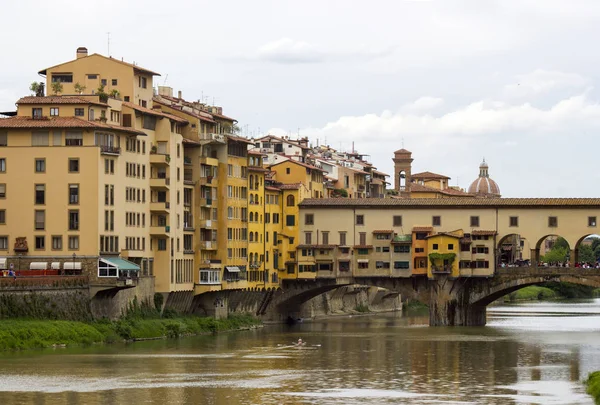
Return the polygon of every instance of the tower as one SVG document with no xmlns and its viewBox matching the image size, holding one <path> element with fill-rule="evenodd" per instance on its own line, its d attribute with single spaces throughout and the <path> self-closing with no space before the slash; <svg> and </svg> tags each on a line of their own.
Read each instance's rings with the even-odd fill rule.
<svg viewBox="0 0 600 405">
<path fill-rule="evenodd" d="M 411 168 L 413 160 L 411 152 L 403 148 L 394 152 L 394 156 L 393 160 L 394 164 L 394 179 L 395 189 L 399 192 L 401 196 L 410 196 L 411 172 Z"/>
</svg>

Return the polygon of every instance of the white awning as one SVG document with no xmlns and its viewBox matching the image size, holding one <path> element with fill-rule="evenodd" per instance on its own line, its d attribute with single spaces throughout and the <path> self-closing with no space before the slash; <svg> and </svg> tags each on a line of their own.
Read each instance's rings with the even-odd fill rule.
<svg viewBox="0 0 600 405">
<path fill-rule="evenodd" d="M 360 263 L 369 263 L 369 260 L 367 259 L 358 259 L 357 262 Z"/>
<path fill-rule="evenodd" d="M 31 262 L 30 265 L 30 270 L 44 270 L 48 268 L 48 263 L 46 262 Z"/>
<path fill-rule="evenodd" d="M 81 262 L 65 262 L 63 267 L 64 267 L 65 270 L 81 270 Z"/>
<path fill-rule="evenodd" d="M 239 267 L 235 266 L 226 266 L 226 270 L 230 272 L 240 272 L 240 271 Z"/>
<path fill-rule="evenodd" d="M 60 270 L 60 262 L 52 262 L 51 265 L 51 269 L 54 270 Z"/>
<path fill-rule="evenodd" d="M 0 258 L 0 269 L 7 269 L 7 258 Z"/>
</svg>

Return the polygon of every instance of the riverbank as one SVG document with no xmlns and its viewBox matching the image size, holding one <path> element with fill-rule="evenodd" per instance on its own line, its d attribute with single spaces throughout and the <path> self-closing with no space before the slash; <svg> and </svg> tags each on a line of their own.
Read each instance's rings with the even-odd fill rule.
<svg viewBox="0 0 600 405">
<path fill-rule="evenodd" d="M 9 319 L 0 321 L 0 351 L 21 350 L 96 344 L 107 344 L 130 341 L 155 339 L 172 338 L 246 329 L 261 326 L 260 320 L 249 315 L 232 315 L 226 319 L 216 319 L 204 317 L 182 317 L 149 319 L 133 318 L 126 318 L 115 321 L 106 320 L 91 322 Z"/>
<path fill-rule="evenodd" d="M 503 298 L 503 302 L 531 301 L 540 300 L 565 299 L 577 299 L 594 298 L 600 293 L 600 289 L 595 290 L 591 287 L 584 286 L 567 283 L 548 282 L 541 285 L 535 285 L 522 288 L 507 295 Z"/>
<path fill-rule="evenodd" d="M 597 372 L 590 373 L 587 380 L 585 381 L 587 388 L 587 393 L 594 397 L 596 404 L 600 404 L 600 371 L 595 371 Z"/>
</svg>

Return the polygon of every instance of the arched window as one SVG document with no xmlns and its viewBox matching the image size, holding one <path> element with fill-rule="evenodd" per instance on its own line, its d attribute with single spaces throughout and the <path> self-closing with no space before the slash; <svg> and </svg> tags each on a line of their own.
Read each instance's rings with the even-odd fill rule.
<svg viewBox="0 0 600 405">
<path fill-rule="evenodd" d="M 258 242 L 259 239 L 258 232 L 255 232 L 255 240 Z"/>
<path fill-rule="evenodd" d="M 253 194 L 250 194 L 250 202 L 248 203 L 253 204 L 254 204 L 254 198 Z"/>
<path fill-rule="evenodd" d="M 249 241 L 252 242 L 254 241 L 254 233 L 251 232 L 250 234 L 250 238 Z"/>
<path fill-rule="evenodd" d="M 253 222 L 254 214 L 253 212 L 250 212 L 249 217 L 249 221 L 252 222 Z"/>
<path fill-rule="evenodd" d="M 295 200 L 293 195 L 288 195 L 286 200 L 287 206 L 294 206 L 295 204 Z"/>
<path fill-rule="evenodd" d="M 259 198 L 258 194 L 255 194 L 255 204 L 259 204 Z"/>
<path fill-rule="evenodd" d="M 400 171 L 398 175 L 399 175 L 399 189 L 401 190 L 405 190 L 406 184 L 406 175 L 405 171 Z"/>
<path fill-rule="evenodd" d="M 253 189 L 254 183 L 254 176 L 252 175 L 250 175 L 249 181 L 250 185 L 250 189 Z"/>
</svg>

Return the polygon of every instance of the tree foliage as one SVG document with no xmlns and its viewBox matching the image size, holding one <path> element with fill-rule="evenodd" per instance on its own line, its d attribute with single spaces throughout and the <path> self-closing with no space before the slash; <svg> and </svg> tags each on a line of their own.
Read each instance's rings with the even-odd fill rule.
<svg viewBox="0 0 600 405">
<path fill-rule="evenodd" d="M 62 83 L 58 82 L 53 82 L 51 85 L 51 87 L 53 95 L 58 95 L 63 92 L 63 87 Z"/>
<path fill-rule="evenodd" d="M 579 248 L 578 259 L 579 262 L 592 263 L 596 262 L 596 257 L 594 251 L 590 245 L 585 245 L 581 244 Z"/>
<path fill-rule="evenodd" d="M 542 261 L 549 263 L 561 263 L 567 261 L 569 256 L 569 252 L 568 248 L 558 247 L 555 244 L 551 250 L 546 253 L 546 255 L 542 256 Z"/>
<path fill-rule="evenodd" d="M 32 95 L 34 95 L 38 97 L 43 97 L 45 92 L 45 84 L 42 82 L 32 82 L 29 89 L 32 93 Z"/>
</svg>

